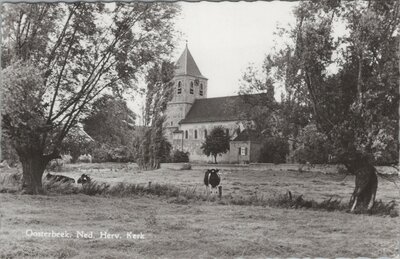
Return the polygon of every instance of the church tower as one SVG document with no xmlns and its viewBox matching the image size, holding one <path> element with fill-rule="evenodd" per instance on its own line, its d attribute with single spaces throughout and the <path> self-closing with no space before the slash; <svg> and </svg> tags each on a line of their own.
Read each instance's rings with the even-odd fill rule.
<svg viewBox="0 0 400 259">
<path fill-rule="evenodd" d="M 167 138 L 172 142 L 172 138 L 173 132 L 179 131 L 179 122 L 186 116 L 196 99 L 207 98 L 207 80 L 201 73 L 197 65 L 186 44 L 185 49 L 176 63 L 175 68 L 175 75 L 173 79 L 174 83 L 172 100 L 168 104 L 166 113 L 167 117 L 165 123 Z"/>
</svg>

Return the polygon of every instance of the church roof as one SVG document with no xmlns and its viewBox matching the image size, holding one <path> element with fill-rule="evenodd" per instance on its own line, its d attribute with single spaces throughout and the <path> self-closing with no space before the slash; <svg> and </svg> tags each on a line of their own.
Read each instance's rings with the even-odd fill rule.
<svg viewBox="0 0 400 259">
<path fill-rule="evenodd" d="M 260 142 L 262 138 L 261 134 L 260 134 L 256 131 L 252 129 L 246 129 L 239 133 L 239 134 L 236 138 L 231 141 L 253 141 Z"/>
<path fill-rule="evenodd" d="M 246 119 L 242 111 L 246 104 L 242 97 L 243 96 L 229 96 L 227 97 L 223 97 L 200 99 L 196 99 L 188 113 L 184 119 L 179 123 L 184 124 L 192 123 L 209 122 L 232 121 L 236 121 Z"/>
<path fill-rule="evenodd" d="M 175 75 L 187 75 L 205 78 L 201 73 L 194 59 L 189 50 L 187 44 L 185 49 L 176 63 Z"/>
</svg>

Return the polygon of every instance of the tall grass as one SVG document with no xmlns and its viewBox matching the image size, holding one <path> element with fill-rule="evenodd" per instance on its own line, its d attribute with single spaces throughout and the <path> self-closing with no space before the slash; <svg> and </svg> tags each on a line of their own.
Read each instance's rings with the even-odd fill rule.
<svg viewBox="0 0 400 259">
<path fill-rule="evenodd" d="M 44 180 L 43 185 L 45 192 L 49 194 L 76 194 L 80 193 L 88 195 L 98 195 L 108 197 L 120 197 L 141 196 L 148 195 L 168 198 L 170 203 L 187 204 L 191 202 L 201 202 L 206 201 L 218 204 L 225 205 L 254 206 L 264 206 L 293 209 L 307 209 L 327 211 L 339 211 L 348 212 L 349 206 L 340 199 L 329 198 L 319 202 L 312 199 L 305 199 L 303 195 L 299 195 L 289 193 L 276 195 L 277 196 L 265 198 L 263 195 L 255 194 L 248 196 L 240 196 L 224 195 L 221 200 L 215 196 L 207 196 L 206 194 L 197 192 L 195 188 L 188 188 L 184 189 L 168 184 L 152 184 L 146 185 L 118 183 L 118 184 L 111 186 L 109 184 L 93 181 L 82 186 L 77 186 L 73 184 L 50 181 Z M 394 200 L 387 203 L 380 200 L 375 202 L 373 208 L 369 211 L 360 208 L 355 212 L 358 214 L 364 214 L 395 217 L 399 216 L 398 208 L 397 204 Z M 21 179 L 20 175 L 16 174 L 11 174 L 0 179 L 0 192 L 17 192 Z"/>
<path fill-rule="evenodd" d="M 227 195 L 220 199 L 215 196 L 208 196 L 202 193 L 198 193 L 195 188 L 188 188 L 184 189 L 168 184 L 155 184 L 149 185 L 129 184 L 119 183 L 111 187 L 103 183 L 92 182 L 85 185 L 80 189 L 73 189 L 74 191 L 66 191 L 68 188 L 61 188 L 57 193 L 61 190 L 67 193 L 75 193 L 75 190 L 79 193 L 83 193 L 89 195 L 99 195 L 117 197 L 124 197 L 149 195 L 169 198 L 170 203 L 186 204 L 198 201 L 200 202 L 205 201 L 212 202 L 223 205 L 256 206 L 265 206 L 281 208 L 296 209 L 307 209 L 327 211 L 338 211 L 349 212 L 349 207 L 347 203 L 343 203 L 341 199 L 333 199 L 332 197 L 319 202 L 312 199 L 305 199 L 303 195 L 289 194 L 282 194 L 267 198 L 262 195 L 255 194 L 248 196 L 237 196 Z M 387 204 L 380 200 L 375 202 L 373 208 L 369 211 L 360 209 L 355 212 L 358 214 L 365 214 L 396 217 L 399 216 L 396 202 L 392 201 Z"/>
</svg>

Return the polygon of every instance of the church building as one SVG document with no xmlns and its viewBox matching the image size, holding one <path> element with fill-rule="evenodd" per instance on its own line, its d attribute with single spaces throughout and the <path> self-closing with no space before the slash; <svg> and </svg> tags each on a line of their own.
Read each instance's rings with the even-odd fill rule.
<svg viewBox="0 0 400 259">
<path fill-rule="evenodd" d="M 203 154 L 201 147 L 207 135 L 214 127 L 221 126 L 225 129 L 231 140 L 230 145 L 230 149 L 227 153 L 217 157 L 217 161 L 223 163 L 240 163 L 257 162 L 261 147 L 261 141 L 259 137 L 251 133 L 245 126 L 248 122 L 240 111 L 245 104 L 240 96 L 232 96 L 212 98 L 207 98 L 208 86 L 208 79 L 202 74 L 187 46 L 176 63 L 174 82 L 174 90 L 172 99 L 168 104 L 166 114 L 165 128 L 167 140 L 171 143 L 174 150 L 180 150 L 185 152 L 189 152 L 189 161 L 212 162 L 214 157 L 208 157 Z"/>
</svg>

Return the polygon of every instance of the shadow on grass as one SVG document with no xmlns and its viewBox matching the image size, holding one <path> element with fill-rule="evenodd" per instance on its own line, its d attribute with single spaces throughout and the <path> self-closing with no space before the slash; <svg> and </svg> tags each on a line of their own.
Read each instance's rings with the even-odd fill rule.
<svg viewBox="0 0 400 259">
<path fill-rule="evenodd" d="M 154 184 L 144 185 L 119 183 L 115 185 L 111 186 L 105 183 L 99 183 L 95 181 L 79 186 L 72 184 L 44 180 L 43 185 L 45 193 L 50 194 L 78 194 L 95 195 L 107 197 L 125 197 L 149 195 L 168 198 L 168 203 L 185 204 L 207 201 L 222 205 L 257 206 L 266 206 L 279 208 L 296 209 L 309 209 L 323 211 L 338 211 L 349 212 L 349 206 L 340 199 L 329 198 L 319 202 L 312 199 L 305 199 L 303 195 L 299 195 L 288 193 L 266 198 L 263 195 L 253 194 L 249 196 L 240 196 L 224 195 L 221 200 L 215 196 L 208 197 L 204 194 L 196 192 L 196 188 L 188 188 L 184 189 L 168 184 Z M 373 208 L 369 211 L 361 208 L 355 211 L 356 214 L 362 214 L 397 217 L 399 213 L 397 208 L 397 204 L 394 200 L 386 203 L 380 200 L 375 202 Z M 15 193 L 19 190 L 17 186 L 19 186 L 21 179 L 18 175 L 11 174 L 7 177 L 0 178 L 0 192 Z"/>
</svg>

